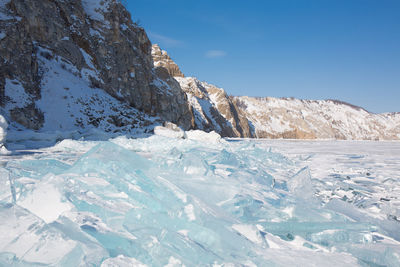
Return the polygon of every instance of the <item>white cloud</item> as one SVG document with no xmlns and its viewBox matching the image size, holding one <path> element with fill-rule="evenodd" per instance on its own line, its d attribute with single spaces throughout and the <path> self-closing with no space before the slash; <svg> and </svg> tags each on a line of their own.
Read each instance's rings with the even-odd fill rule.
<svg viewBox="0 0 400 267">
<path fill-rule="evenodd" d="M 183 42 L 181 41 L 167 36 L 152 32 L 148 32 L 148 34 L 153 43 L 158 43 L 162 45 L 162 46 L 173 47 L 179 46 L 183 44 Z"/>
<path fill-rule="evenodd" d="M 216 58 L 225 57 L 227 55 L 226 51 L 220 50 L 209 50 L 205 53 L 205 57 L 210 58 Z"/>
</svg>

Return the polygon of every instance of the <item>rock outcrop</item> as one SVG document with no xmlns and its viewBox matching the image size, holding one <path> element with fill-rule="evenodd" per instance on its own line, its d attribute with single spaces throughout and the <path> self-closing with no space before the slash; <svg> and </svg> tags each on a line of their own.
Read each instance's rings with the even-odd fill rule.
<svg viewBox="0 0 400 267">
<path fill-rule="evenodd" d="M 208 83 L 199 81 L 198 79 L 191 77 L 179 78 L 181 77 L 175 77 L 182 89 L 186 92 L 188 100 L 193 110 L 195 121 L 195 128 L 207 131 L 215 131 L 225 137 L 253 137 L 248 121 L 244 114 L 236 106 L 231 100 L 224 90 Z"/>
<path fill-rule="evenodd" d="M 181 71 L 178 65 L 173 61 L 165 50 L 161 50 L 161 49 L 158 44 L 153 44 L 152 49 L 152 55 L 154 63 L 154 67 L 161 67 L 166 69 L 170 76 L 175 77 L 184 77 L 184 75 Z"/>
<path fill-rule="evenodd" d="M 161 49 L 156 43 L 152 47 L 152 54 L 155 68 L 159 77 L 167 77 L 163 80 L 172 87 L 178 86 L 186 93 L 189 104 L 192 109 L 194 117 L 194 128 L 203 130 L 208 132 L 215 131 L 225 137 L 252 137 L 247 119 L 236 107 L 224 90 L 215 86 L 199 80 L 193 77 L 185 77 L 175 62 L 170 57 L 166 51 Z M 174 76 L 174 79 L 166 79 L 169 75 Z M 174 84 L 176 80 L 179 84 Z"/>
<path fill-rule="evenodd" d="M 178 86 L 172 87 L 165 81 L 172 78 L 167 76 L 161 79 L 153 68 L 153 61 L 151 53 L 151 44 L 143 28 L 133 23 L 129 13 L 118 0 L 1 0 L 0 8 L 0 104 L 5 114 L 12 121 L 31 129 L 38 130 L 42 129 L 51 130 L 78 127 L 82 128 L 91 125 L 109 130 L 123 126 L 130 128 L 142 127 L 154 120 L 148 116 L 157 116 L 161 121 L 165 120 L 174 122 L 186 129 L 192 127 L 193 117 L 184 92 Z M 52 106 L 57 101 L 57 107 Z"/>
</svg>

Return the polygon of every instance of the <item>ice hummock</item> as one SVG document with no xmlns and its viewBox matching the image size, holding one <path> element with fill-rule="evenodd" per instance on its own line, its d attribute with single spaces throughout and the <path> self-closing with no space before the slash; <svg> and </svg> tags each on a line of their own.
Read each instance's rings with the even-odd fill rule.
<svg viewBox="0 0 400 267">
<path fill-rule="evenodd" d="M 338 160 L 347 159 L 346 168 L 339 169 L 343 161 L 337 161 L 333 170 L 322 164 L 321 159 L 332 163 L 321 153 L 294 155 L 288 153 L 285 142 L 278 142 L 274 149 L 270 149 L 271 144 L 257 141 L 243 140 L 222 141 L 211 144 L 199 140 L 178 139 L 155 135 L 148 138 L 132 139 L 121 137 L 105 141 L 81 141 L 65 140 L 52 147 L 40 150 L 35 154 L 17 154 L 3 158 L 0 172 L 0 265 L 115 266 L 238 266 L 398 266 L 400 262 L 400 232 L 398 192 L 399 180 L 394 176 L 400 159 L 396 153 L 389 155 L 381 162 L 382 158 L 376 155 L 369 159 L 365 154 L 343 154 Z M 358 173 L 358 168 L 379 167 L 383 161 L 386 169 L 380 168 L 380 173 L 371 169 L 365 177 Z M 300 143 L 290 143 L 300 150 L 309 150 L 312 143 Z M 393 190 L 384 189 L 389 183 Z M 392 150 L 400 145 L 392 143 Z M 329 147 L 329 142 L 320 146 Z M 275 152 L 284 151 L 285 155 Z"/>
</svg>

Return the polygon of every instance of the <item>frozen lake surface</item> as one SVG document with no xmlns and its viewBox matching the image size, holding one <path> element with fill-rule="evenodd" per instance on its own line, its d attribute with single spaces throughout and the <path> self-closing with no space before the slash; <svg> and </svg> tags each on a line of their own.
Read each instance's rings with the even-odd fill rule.
<svg viewBox="0 0 400 267">
<path fill-rule="evenodd" d="M 65 140 L 52 147 L 35 150 L 14 152 L 11 156 L 0 156 L 0 266 L 241 266 L 400 266 L 400 142 L 240 140 L 236 139 L 211 144 L 196 141 L 153 136 L 141 139 L 116 138 L 109 141 L 79 141 Z"/>
</svg>

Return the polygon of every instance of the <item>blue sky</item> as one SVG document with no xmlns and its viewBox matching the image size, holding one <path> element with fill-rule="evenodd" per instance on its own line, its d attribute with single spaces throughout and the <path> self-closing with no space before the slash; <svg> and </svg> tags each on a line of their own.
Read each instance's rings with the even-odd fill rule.
<svg viewBox="0 0 400 267">
<path fill-rule="evenodd" d="M 361 106 L 372 112 L 400 112 L 400 0 L 251 0 L 246 1 L 232 0 L 185 0 L 127 0 L 127 4 L 134 21 L 138 20 L 148 33 L 150 40 L 165 49 L 179 66 L 186 76 L 193 76 L 223 88 L 231 95 L 290 97 L 309 99 L 337 99 Z"/>
</svg>

